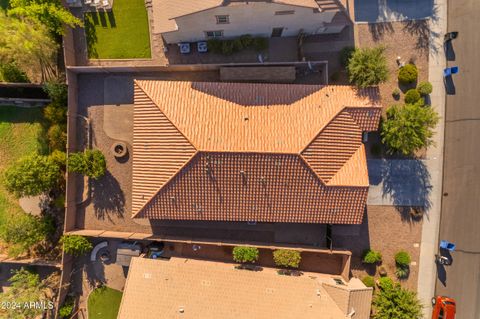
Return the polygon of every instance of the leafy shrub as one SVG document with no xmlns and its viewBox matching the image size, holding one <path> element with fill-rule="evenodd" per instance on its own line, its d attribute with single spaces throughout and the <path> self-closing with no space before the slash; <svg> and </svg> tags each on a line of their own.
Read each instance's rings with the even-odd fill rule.
<svg viewBox="0 0 480 319">
<path fill-rule="evenodd" d="M 395 276 L 396 275 L 398 279 L 404 279 L 408 277 L 409 275 L 410 270 L 409 266 L 401 266 L 397 265 L 395 272 Z"/>
<path fill-rule="evenodd" d="M 342 48 L 340 52 L 340 61 L 341 65 L 345 68 L 348 66 L 349 62 L 349 61 L 355 50 L 355 48 L 353 47 L 348 46 L 343 48 Z"/>
<path fill-rule="evenodd" d="M 273 255 L 274 261 L 277 266 L 283 267 L 298 268 L 301 260 L 301 255 L 299 251 L 293 250 L 282 249 L 278 249 L 273 252 Z"/>
<path fill-rule="evenodd" d="M 372 318 L 376 319 L 419 319 L 423 318 L 422 310 L 422 306 L 415 292 L 412 292 L 401 287 L 399 283 L 393 283 L 386 285 L 376 293 L 373 302 L 373 306 L 375 314 Z M 387 277 L 379 279 L 381 280 L 387 278 Z"/>
<path fill-rule="evenodd" d="M 65 253 L 75 256 L 79 256 L 84 254 L 88 252 L 93 248 L 92 244 L 88 241 L 88 239 L 82 236 L 76 235 L 63 235 L 60 241 L 63 245 L 63 250 L 64 248 Z"/>
<path fill-rule="evenodd" d="M 235 246 L 233 250 L 233 260 L 237 262 L 244 263 L 248 262 L 253 263 L 258 260 L 259 256 L 259 252 L 257 248 L 253 247 L 241 246 Z"/>
<path fill-rule="evenodd" d="M 362 280 L 362 281 L 365 285 L 367 287 L 372 287 L 372 289 L 375 285 L 375 281 L 373 277 L 371 276 L 365 276 Z"/>
<path fill-rule="evenodd" d="M 417 87 L 418 92 L 423 96 L 424 96 L 428 95 L 432 93 L 433 88 L 431 83 L 427 81 L 423 81 L 425 82 L 420 82 Z"/>
<path fill-rule="evenodd" d="M 221 51 L 223 55 L 230 55 L 234 53 L 234 44 L 232 40 L 225 40 L 223 41 L 222 42 L 222 47 Z"/>
<path fill-rule="evenodd" d="M 368 249 L 364 251 L 362 259 L 364 263 L 368 264 L 372 264 L 379 263 L 382 259 L 381 253 L 370 249 Z"/>
<path fill-rule="evenodd" d="M 411 260 L 410 255 L 405 251 L 400 251 L 395 254 L 395 261 L 398 266 L 407 266 L 410 264 Z"/>
<path fill-rule="evenodd" d="M 4 177 L 4 182 L 6 189 L 17 197 L 34 196 L 47 192 L 57 187 L 62 179 L 62 174 L 61 169 L 57 163 L 50 156 L 42 156 L 37 154 L 33 154 L 21 158 L 5 170 Z"/>
<path fill-rule="evenodd" d="M 73 311 L 74 307 L 74 299 L 70 297 L 68 297 L 60 308 L 59 311 L 59 316 L 62 318 L 68 318 Z"/>
<path fill-rule="evenodd" d="M 418 75 L 418 71 L 416 66 L 413 64 L 406 64 L 406 65 L 400 68 L 398 76 L 398 81 L 403 84 L 409 84 L 414 83 L 417 79 Z"/>
<path fill-rule="evenodd" d="M 258 52 L 267 50 L 269 45 L 268 41 L 266 38 L 260 37 L 257 37 L 253 38 L 253 40 L 252 45 L 254 49 L 254 50 L 258 51 Z"/>
<path fill-rule="evenodd" d="M 59 79 L 57 79 L 46 82 L 43 87 L 44 91 L 48 94 L 52 101 L 53 102 L 60 105 L 65 106 L 68 104 L 68 88 L 66 84 L 64 83 Z"/>
<path fill-rule="evenodd" d="M 396 100 L 398 100 L 400 97 L 401 91 L 397 88 L 395 88 L 392 93 L 392 97 Z"/>
<path fill-rule="evenodd" d="M 16 64 L 12 62 L 13 63 L 0 64 L 0 81 L 16 83 L 27 83 L 30 81 L 29 80 L 26 74 L 20 69 L 18 67 Z"/>
<path fill-rule="evenodd" d="M 252 46 L 253 44 L 253 39 L 251 35 L 249 34 L 244 34 L 246 35 L 241 35 L 239 38 L 242 44 L 243 48 L 248 48 Z"/>
<path fill-rule="evenodd" d="M 244 47 L 243 42 L 240 37 L 233 40 L 232 39 L 233 44 L 233 48 L 234 52 L 242 51 L 242 50 L 247 47 Z"/>
<path fill-rule="evenodd" d="M 420 93 L 415 89 L 411 89 L 407 91 L 404 98 L 406 104 L 413 104 L 420 100 L 421 98 Z"/>
<path fill-rule="evenodd" d="M 372 48 L 356 49 L 349 60 L 347 68 L 350 82 L 362 88 L 378 84 L 386 81 L 388 77 L 388 69 L 383 47 Z"/>
<path fill-rule="evenodd" d="M 65 125 L 55 124 L 48 129 L 47 135 L 49 143 L 49 147 L 53 150 L 66 150 L 67 138 L 67 134 Z"/>
<path fill-rule="evenodd" d="M 382 129 L 381 134 L 383 143 L 387 145 L 390 153 L 399 152 L 405 155 L 410 155 L 421 148 L 432 144 L 433 131 L 439 120 L 439 115 L 430 107 L 423 107 L 418 103 L 416 104 L 407 104 L 403 106 L 392 106 L 387 109 L 387 114 L 386 118 L 382 123 Z"/>
<path fill-rule="evenodd" d="M 67 107 L 65 106 L 60 105 L 57 103 L 51 103 L 44 108 L 43 112 L 44 118 L 52 124 L 62 124 L 66 123 L 67 115 Z"/>
<path fill-rule="evenodd" d="M 389 289 L 393 288 L 394 284 L 393 280 L 391 278 L 387 277 L 381 277 L 380 279 L 379 277 L 379 282 L 378 284 L 381 289 Z"/>
<path fill-rule="evenodd" d="M 222 52 L 222 41 L 218 39 L 209 39 L 207 42 L 208 50 L 212 52 L 217 54 L 221 54 Z"/>
<path fill-rule="evenodd" d="M 68 160 L 68 171 L 82 174 L 94 179 L 98 179 L 106 174 L 106 163 L 104 155 L 98 150 L 87 150 L 83 152 L 74 153 L 70 154 Z"/>
<path fill-rule="evenodd" d="M 17 257 L 22 254 L 27 252 L 39 243 L 46 239 L 46 237 L 55 231 L 55 223 L 53 217 L 37 217 L 27 213 L 13 216 L 9 215 L 4 223 L 2 223 L 0 227 L 0 239 L 9 245 L 8 254 L 13 257 Z"/>
</svg>

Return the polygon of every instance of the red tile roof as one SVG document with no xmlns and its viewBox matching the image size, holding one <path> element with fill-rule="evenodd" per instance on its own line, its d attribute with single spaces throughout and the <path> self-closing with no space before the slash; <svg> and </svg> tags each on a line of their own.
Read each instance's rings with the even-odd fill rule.
<svg viewBox="0 0 480 319">
<path fill-rule="evenodd" d="M 134 137 L 133 154 L 133 199 L 132 210 L 135 217 L 158 219 L 251 221 L 268 222 L 361 223 L 368 189 L 368 179 L 364 147 L 361 141 L 362 130 L 376 130 L 381 111 L 377 89 L 358 90 L 347 86 L 331 86 L 231 83 L 201 83 L 141 80 L 135 82 Z"/>
</svg>

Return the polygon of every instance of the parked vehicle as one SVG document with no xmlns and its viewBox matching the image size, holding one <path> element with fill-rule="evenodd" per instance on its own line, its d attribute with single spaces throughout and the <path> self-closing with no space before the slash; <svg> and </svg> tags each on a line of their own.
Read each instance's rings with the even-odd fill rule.
<svg viewBox="0 0 480 319">
<path fill-rule="evenodd" d="M 432 307 L 433 305 L 432 319 L 453 319 L 455 318 L 456 308 L 456 303 L 454 299 L 444 296 L 437 296 L 433 298 L 432 299 Z"/>
</svg>

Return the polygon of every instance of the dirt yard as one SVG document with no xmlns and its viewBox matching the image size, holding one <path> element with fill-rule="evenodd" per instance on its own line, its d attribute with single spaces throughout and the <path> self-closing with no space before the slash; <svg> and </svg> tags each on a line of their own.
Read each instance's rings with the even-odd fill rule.
<svg viewBox="0 0 480 319">
<path fill-rule="evenodd" d="M 420 20 L 416 21 L 409 21 L 388 23 L 357 24 L 358 32 L 358 46 L 363 47 L 374 47 L 380 45 L 384 45 L 386 49 L 385 53 L 387 58 L 388 67 L 390 72 L 390 77 L 386 83 L 380 85 L 380 91 L 384 108 L 394 104 L 403 102 L 403 91 L 399 100 L 395 100 L 392 96 L 393 90 L 399 87 L 397 78 L 398 70 L 397 57 L 401 57 L 400 61 L 406 63 L 413 62 L 417 67 L 419 72 L 418 81 L 424 81 L 428 79 L 428 55 L 429 35 L 430 33 L 427 20 Z"/>
<path fill-rule="evenodd" d="M 379 277 L 378 271 L 378 267 L 372 267 L 365 265 L 361 262 L 361 257 L 363 250 L 369 248 L 381 252 L 383 261 L 382 265 L 386 268 L 389 277 L 395 280 L 395 266 L 394 255 L 400 250 L 405 250 L 410 254 L 412 262 L 408 279 L 401 281 L 402 285 L 413 290 L 417 290 L 418 267 L 422 227 L 422 221 L 412 221 L 407 214 L 403 214 L 392 206 L 368 206 L 366 215 L 362 224 L 357 226 L 344 226 L 333 230 L 333 237 L 334 248 L 342 248 L 351 250 L 353 254 L 351 268 L 352 275 L 361 279 L 367 275 Z"/>
</svg>

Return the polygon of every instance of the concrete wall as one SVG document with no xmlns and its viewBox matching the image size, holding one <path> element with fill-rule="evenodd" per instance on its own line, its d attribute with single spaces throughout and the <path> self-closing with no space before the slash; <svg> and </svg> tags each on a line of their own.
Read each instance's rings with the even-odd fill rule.
<svg viewBox="0 0 480 319">
<path fill-rule="evenodd" d="M 283 27 L 284 29 L 282 36 L 294 36 L 298 35 L 301 29 L 308 34 L 322 33 L 324 30 L 324 23 L 331 23 L 333 16 L 339 11 L 314 12 L 313 8 L 309 8 L 265 2 L 244 2 L 240 3 L 233 3 L 227 6 L 222 6 L 177 18 L 175 20 L 179 30 L 161 34 L 167 43 L 192 42 L 206 39 L 205 31 L 210 31 L 223 30 L 225 38 L 237 37 L 243 34 L 248 34 L 267 37 L 271 37 L 272 28 Z M 230 24 L 217 24 L 215 15 L 229 15 Z M 288 11 L 295 10 L 294 14 L 284 15 L 275 15 L 275 11 Z"/>
<path fill-rule="evenodd" d="M 76 132 L 77 128 L 77 119 L 78 99 L 77 74 L 67 70 L 68 94 L 68 101 L 67 130 L 68 134 L 67 147 L 67 154 L 77 150 L 77 136 Z M 67 183 L 66 187 L 65 216 L 64 231 L 67 232 L 75 229 L 76 201 L 76 190 L 75 175 L 67 172 L 66 177 Z"/>
</svg>

